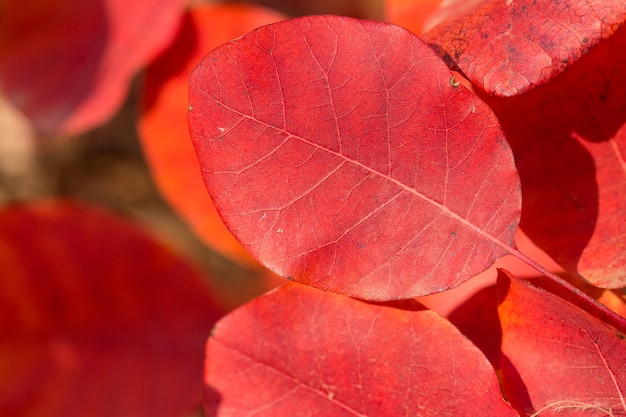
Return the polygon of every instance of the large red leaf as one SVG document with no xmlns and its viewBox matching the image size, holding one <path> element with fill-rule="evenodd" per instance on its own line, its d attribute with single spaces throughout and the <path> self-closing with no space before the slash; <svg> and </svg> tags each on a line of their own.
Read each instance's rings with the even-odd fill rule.
<svg viewBox="0 0 626 417">
<path fill-rule="evenodd" d="M 174 35 L 185 0 L 145 0 L 137 1 L 115 0 L 2 0 L 0 18 L 0 84 L 5 94 L 32 119 L 37 128 L 48 134 L 74 134 L 95 126 L 109 118 L 117 109 L 125 97 L 131 76 L 169 43 Z"/>
<path fill-rule="evenodd" d="M 147 68 L 143 92 L 143 108 L 138 124 L 138 128 L 143 150 L 152 170 L 153 176 L 162 194 L 183 218 L 187 220 L 197 234 L 210 246 L 222 254 L 249 265 L 257 264 L 227 230 L 217 212 L 202 180 L 200 169 L 187 126 L 187 101 L 188 79 L 194 67 L 210 50 L 222 43 L 239 36 L 259 26 L 285 18 L 281 14 L 258 6 L 246 5 L 221 4 L 199 6 L 185 15 L 181 29 L 171 47 Z"/>
<path fill-rule="evenodd" d="M 0 212 L 0 413 L 3 417 L 74 416 L 148 416 L 177 417 L 201 404 L 203 355 L 206 338 L 220 314 L 205 284 L 193 269 L 169 250 L 118 218 L 74 203 L 41 202 L 23 206 L 8 207 Z"/>
<path fill-rule="evenodd" d="M 544 83 L 560 73 L 605 38 L 609 37 L 619 26 L 626 17 L 626 0 L 554 1 L 520 0 L 482 0 L 474 1 L 456 0 L 449 3 L 438 18 L 441 22 L 424 35 L 426 42 L 437 44 L 437 48 L 450 64 L 460 69 L 471 82 L 490 94 L 512 96 Z"/>
<path fill-rule="evenodd" d="M 626 390 L 626 335 L 574 306 L 551 294 L 535 288 L 501 270 L 498 282 L 501 301 L 498 309 L 502 328 L 503 379 L 507 398 L 523 416 L 553 416 L 622 415 L 626 412 L 625 394 Z"/>
<path fill-rule="evenodd" d="M 620 29 L 614 36 L 600 45 L 561 76 L 549 83 L 522 96 L 506 99 L 485 98 L 497 114 L 514 152 L 522 183 L 523 203 L 521 226 L 528 236 L 569 272 L 597 286 L 608 288 L 626 287 L 626 164 L 626 87 L 622 80 L 626 69 L 626 29 Z"/>
<path fill-rule="evenodd" d="M 274 417 L 325 416 L 395 417 L 400 416 L 513 416 L 517 414 L 502 400 L 494 370 L 482 353 L 445 319 L 414 301 L 372 304 L 296 284 L 288 284 L 232 312 L 218 323 L 208 343 L 206 369 L 206 409 L 208 416 L 270 416 Z"/>
<path fill-rule="evenodd" d="M 312 16 L 269 25 L 219 47 L 206 57 L 194 72 L 190 82 L 190 129 L 204 173 L 204 180 L 226 225 L 253 255 L 276 273 L 320 288 L 373 300 L 404 298 L 445 290 L 486 269 L 512 245 L 519 214 L 520 190 L 511 152 L 491 111 L 474 94 L 453 82 L 450 72 L 440 59 L 413 34 L 395 25 L 330 16 Z"/>
</svg>

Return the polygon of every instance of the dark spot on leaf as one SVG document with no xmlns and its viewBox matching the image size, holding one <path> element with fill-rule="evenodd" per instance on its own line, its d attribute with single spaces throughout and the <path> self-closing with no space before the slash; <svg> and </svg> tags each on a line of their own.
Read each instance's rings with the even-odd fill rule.
<svg viewBox="0 0 626 417">
<path fill-rule="evenodd" d="M 587 37 L 583 38 L 582 41 L 583 43 L 587 43 L 589 41 Z"/>
<path fill-rule="evenodd" d="M 606 95 L 603 94 L 599 96 L 599 98 L 601 102 L 605 102 L 606 100 Z"/>
<path fill-rule="evenodd" d="M 616 333 L 617 337 L 621 340 L 625 340 L 626 339 L 626 335 L 622 334 L 624 333 L 618 332 Z"/>
<path fill-rule="evenodd" d="M 366 248 L 367 245 L 364 243 L 358 243 L 357 245 L 359 249 L 363 249 Z"/>
<path fill-rule="evenodd" d="M 456 236 L 456 232 L 452 231 L 454 232 L 451 232 L 451 236 L 454 237 Z"/>
<path fill-rule="evenodd" d="M 294 277 L 290 276 L 289 276 L 285 277 L 285 278 L 290 281 L 294 281 Z"/>
<path fill-rule="evenodd" d="M 489 38 L 489 34 L 485 32 L 485 33 L 482 34 L 482 38 L 485 39 Z"/>
</svg>

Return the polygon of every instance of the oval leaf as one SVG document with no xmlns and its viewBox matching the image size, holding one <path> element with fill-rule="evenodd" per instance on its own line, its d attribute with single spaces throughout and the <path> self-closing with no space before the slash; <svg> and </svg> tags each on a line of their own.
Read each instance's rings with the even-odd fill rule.
<svg viewBox="0 0 626 417">
<path fill-rule="evenodd" d="M 212 51 L 195 70 L 190 81 L 190 130 L 203 168 L 204 180 L 227 227 L 258 260 L 279 274 L 324 289 L 372 300 L 407 298 L 445 290 L 486 269 L 512 245 L 520 208 L 519 182 L 510 150 L 491 111 L 467 89 L 455 83 L 449 70 L 419 38 L 399 26 L 340 17 L 314 16 L 268 25 Z"/>
<path fill-rule="evenodd" d="M 503 380 L 506 396 L 522 416 L 540 416 L 623 415 L 626 411 L 626 373 L 623 366 L 626 361 L 626 335 L 556 296 L 535 288 L 504 271 L 500 271 L 498 281 L 500 304 L 498 308 L 502 330 L 502 354 L 505 359 L 502 363 Z"/>
<path fill-rule="evenodd" d="M 506 99 L 484 98 L 498 116 L 506 136 L 513 149 L 521 179 L 523 192 L 522 228 L 532 240 L 570 273 L 596 286 L 607 288 L 626 287 L 626 174 L 626 84 L 622 81 L 626 70 L 626 28 L 622 28 L 611 38 L 601 44 L 562 75 L 548 84 L 521 96 Z"/>
<path fill-rule="evenodd" d="M 218 416 L 241 417 L 251 415 L 296 417 L 313 415 L 375 417 L 462 415 L 507 416 L 517 415 L 502 399 L 494 371 L 482 353 L 445 319 L 414 301 L 397 302 L 384 305 L 368 303 L 295 284 L 288 284 L 232 312 L 218 323 L 207 346 L 206 381 L 206 410 L 209 417 Z"/>
<path fill-rule="evenodd" d="M 488 93 L 503 96 L 511 96 L 522 93 L 553 78 L 614 32 L 626 18 L 626 0 L 601 0 L 583 1 L 491 0 L 467 1 L 455 0 L 444 9 L 438 18 L 441 22 L 424 35 L 424 41 L 434 44 L 449 64 L 461 70 L 472 83 Z"/>
<path fill-rule="evenodd" d="M 6 208 L 0 212 L 0 390 L 0 415 L 29 417 L 44 416 L 149 416 L 169 417 L 180 416 L 201 404 L 202 367 L 205 341 L 214 323 L 221 314 L 205 284 L 195 270 L 169 250 L 126 222 L 110 215 L 75 203 L 63 202 L 41 202 Z"/>
<path fill-rule="evenodd" d="M 209 51 L 222 43 L 239 36 L 259 26 L 283 19 L 282 15 L 271 10 L 251 5 L 220 4 L 216 5 L 203 5 L 191 10 L 184 17 L 181 29 L 171 47 L 148 67 L 145 75 L 142 111 L 138 124 L 138 129 L 143 151 L 151 167 L 154 178 L 161 192 L 171 205 L 192 227 L 195 232 L 212 248 L 221 254 L 249 266 L 259 266 L 233 237 L 224 225 L 216 210 L 203 182 L 197 158 L 190 138 L 187 123 L 187 101 L 188 79 L 194 67 Z"/>
<path fill-rule="evenodd" d="M 75 134 L 95 126 L 109 118 L 122 103 L 133 75 L 168 44 L 174 36 L 185 0 L 142 0 L 138 1 L 110 0 L 85 1 L 81 0 L 2 0 L 0 17 L 0 84 L 5 94 L 32 119 L 37 128 L 47 134 Z"/>
</svg>

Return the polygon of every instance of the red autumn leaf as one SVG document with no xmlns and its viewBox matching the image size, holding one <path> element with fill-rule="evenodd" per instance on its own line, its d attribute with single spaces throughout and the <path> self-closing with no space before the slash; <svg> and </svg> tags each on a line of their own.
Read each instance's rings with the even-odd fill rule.
<svg viewBox="0 0 626 417">
<path fill-rule="evenodd" d="M 152 416 L 177 417 L 201 404 L 202 368 L 205 341 L 214 323 L 221 314 L 203 282 L 194 270 L 170 251 L 134 227 L 115 217 L 75 203 L 63 202 L 41 202 L 5 208 L 0 212 L 0 390 L 0 413 L 3 417 L 70 416 Z"/>
<path fill-rule="evenodd" d="M 205 408 L 208 416 L 327 416 L 393 417 L 402 416 L 513 416 L 517 415 L 502 399 L 494 371 L 482 353 L 445 319 L 412 300 L 385 304 L 372 304 L 296 284 L 288 284 L 272 292 L 256 299 L 219 321 L 207 345 Z"/>
<path fill-rule="evenodd" d="M 223 4 L 199 6 L 185 15 L 181 29 L 171 47 L 148 67 L 145 76 L 142 111 L 138 124 L 138 129 L 144 153 L 151 167 L 153 176 L 163 195 L 174 209 L 190 224 L 195 232 L 211 247 L 222 254 L 248 265 L 257 265 L 253 259 L 230 234 L 220 218 L 202 180 L 200 169 L 187 126 L 187 101 L 188 79 L 194 67 L 210 50 L 222 43 L 239 36 L 259 26 L 283 19 L 284 15 L 258 6 Z"/>
<path fill-rule="evenodd" d="M 488 93 L 503 96 L 511 96 L 522 93 L 553 78 L 614 32 L 626 18 L 626 0 L 595 0 L 582 2 L 573 0 L 557 1 L 519 0 L 482 0 L 472 2 L 457 0 L 449 3 L 437 18 L 441 22 L 424 35 L 425 42 L 434 44 L 448 63 L 463 72 L 470 81 Z"/>
<path fill-rule="evenodd" d="M 407 298 L 445 290 L 486 269 L 512 245 L 520 209 L 519 183 L 512 156 L 493 114 L 476 96 L 454 82 L 450 72 L 436 55 L 413 34 L 395 25 L 330 16 L 312 16 L 266 26 L 214 50 L 199 64 L 190 81 L 190 129 L 203 171 L 204 180 L 226 225 L 255 257 L 278 274 L 324 289 L 372 300 Z"/>
<path fill-rule="evenodd" d="M 498 115 L 506 136 L 513 149 L 522 183 L 523 203 L 521 226 L 528 236 L 570 273 L 595 285 L 606 288 L 620 288 L 626 286 L 626 157 L 626 87 L 622 79 L 626 70 L 626 29 L 621 29 L 611 38 L 600 45 L 562 75 L 548 84 L 521 96 L 507 99 L 484 98 Z"/>
<path fill-rule="evenodd" d="M 626 335 L 556 296 L 535 288 L 502 270 L 497 280 L 501 302 L 498 309 L 502 326 L 503 382 L 507 398 L 522 416 L 546 416 L 621 415 L 626 413 L 626 402 L 624 396 L 626 389 Z"/>
<path fill-rule="evenodd" d="M 47 134 L 75 134 L 98 125 L 110 117 L 118 108 L 124 99 L 132 76 L 169 43 L 174 35 L 185 0 L 143 0 L 139 1 L 109 0 L 88 1 L 78 0 L 2 0 L 0 19 L 0 84 L 5 94 L 32 119 L 36 127 Z"/>
</svg>

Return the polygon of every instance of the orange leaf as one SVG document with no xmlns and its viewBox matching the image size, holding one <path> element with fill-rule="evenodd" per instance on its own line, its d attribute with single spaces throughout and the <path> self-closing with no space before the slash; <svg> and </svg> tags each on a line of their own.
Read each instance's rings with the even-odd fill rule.
<svg viewBox="0 0 626 417">
<path fill-rule="evenodd" d="M 425 23 L 429 17 L 438 7 L 442 2 L 442 0 L 422 0 L 418 1 L 412 0 L 386 0 L 385 4 L 386 20 L 392 23 L 405 27 L 417 35 L 421 36 L 424 31 L 424 27 Z"/>
<path fill-rule="evenodd" d="M 195 232 L 206 243 L 220 253 L 248 265 L 258 265 L 231 235 L 219 217 L 203 182 L 197 158 L 189 136 L 187 124 L 187 87 L 189 75 L 203 56 L 216 46 L 257 27 L 285 17 L 275 12 L 254 5 L 205 5 L 190 11 L 184 18 L 182 27 L 173 45 L 147 69 L 143 93 L 143 108 L 138 124 L 142 148 L 151 167 L 154 178 L 161 192 L 171 205 L 192 227 Z"/>
</svg>

